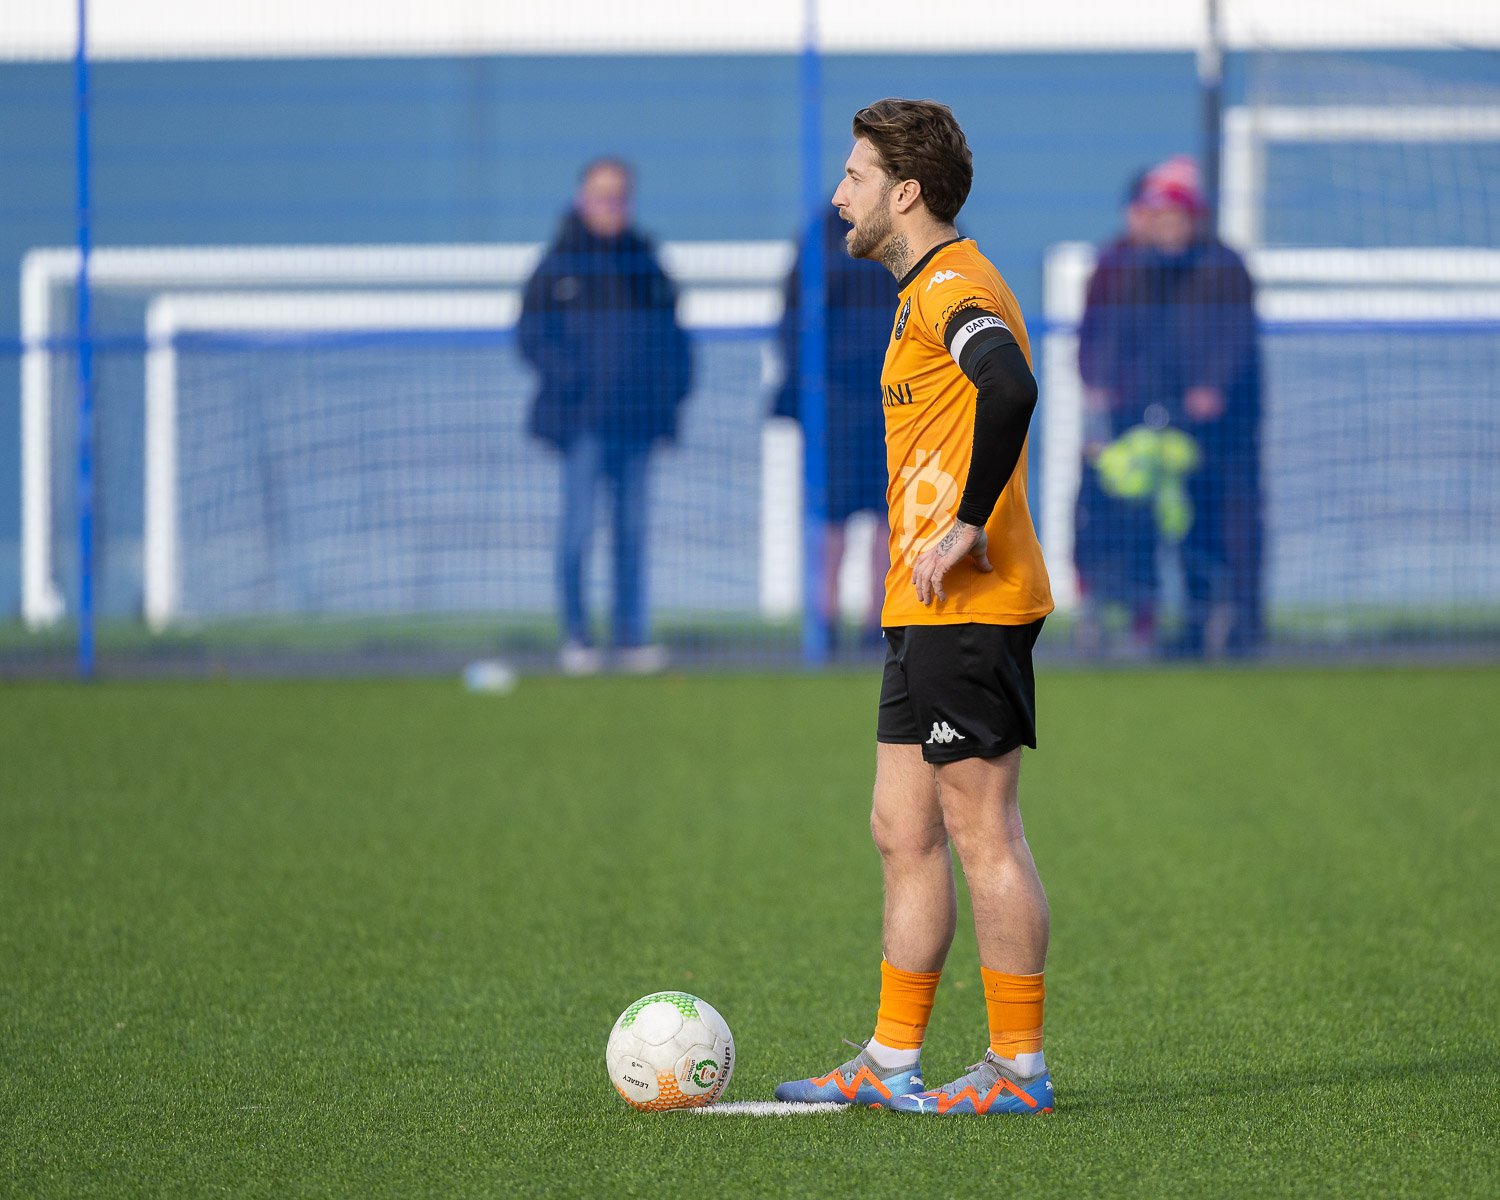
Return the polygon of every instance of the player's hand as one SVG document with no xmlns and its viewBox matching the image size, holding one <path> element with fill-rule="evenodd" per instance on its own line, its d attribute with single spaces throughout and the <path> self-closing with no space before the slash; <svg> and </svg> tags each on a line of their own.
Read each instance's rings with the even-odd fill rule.
<svg viewBox="0 0 1500 1200">
<path fill-rule="evenodd" d="M 920 602 L 927 606 L 935 596 L 940 602 L 947 598 L 942 586 L 945 575 L 952 567 L 966 558 L 972 559 L 975 569 L 983 573 L 989 573 L 994 569 L 987 556 L 987 536 L 983 527 L 956 521 L 937 545 L 921 553 L 913 565 L 912 580 Z"/>
</svg>

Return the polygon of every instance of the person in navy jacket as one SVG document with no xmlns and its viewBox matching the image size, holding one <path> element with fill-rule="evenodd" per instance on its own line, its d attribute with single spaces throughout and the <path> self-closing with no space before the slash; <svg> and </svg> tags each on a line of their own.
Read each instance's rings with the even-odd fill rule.
<svg viewBox="0 0 1500 1200">
<path fill-rule="evenodd" d="M 1150 506 L 1115 496 L 1104 486 L 1096 465 L 1100 452 L 1115 439 L 1146 420 L 1148 406 L 1155 395 L 1146 358 L 1152 352 L 1148 298 L 1152 256 L 1149 240 L 1151 213 L 1140 202 L 1149 172 L 1142 170 L 1128 188 L 1122 233 L 1100 249 L 1088 285 L 1079 334 L 1079 368 L 1084 387 L 1083 461 L 1075 510 L 1074 555 L 1083 606 L 1078 626 L 1080 647 L 1089 652 L 1105 650 L 1106 610 L 1115 605 L 1124 609 L 1129 625 L 1126 648 L 1137 655 L 1154 653 L 1159 585 L 1156 558 L 1157 536 Z"/>
<path fill-rule="evenodd" d="M 660 265 L 652 243 L 633 226 L 634 173 L 626 162 L 604 157 L 585 166 L 574 203 L 525 290 L 518 330 L 521 352 L 538 372 L 540 385 L 529 415 L 528 432 L 562 452 L 562 508 L 557 567 L 563 642 L 560 665 L 569 673 L 592 673 L 604 664 L 587 613 L 585 569 L 591 545 L 597 490 L 606 484 L 612 500 L 613 565 L 612 640 L 617 662 L 626 670 L 652 671 L 665 665 L 664 649 L 649 640 L 646 573 L 649 457 L 652 447 L 675 439 L 691 376 L 690 346 L 676 316 L 677 289 Z"/>
<path fill-rule="evenodd" d="M 1178 429 L 1195 439 L 1198 462 L 1186 479 L 1192 517 L 1178 548 L 1185 592 L 1182 628 L 1161 650 L 1189 657 L 1254 654 L 1263 640 L 1262 566 L 1263 546 L 1260 445 L 1262 376 L 1253 283 L 1242 257 L 1206 229 L 1207 212 L 1195 163 L 1185 156 L 1158 165 L 1139 179 L 1128 210 L 1128 234 L 1102 252 L 1090 286 L 1080 334 L 1080 364 L 1092 433 L 1085 438 L 1086 467 L 1080 492 L 1075 554 L 1085 597 L 1124 602 L 1132 611 L 1138 636 L 1154 641 L 1159 584 L 1156 567 L 1159 536 L 1149 504 L 1110 497 L 1090 465 L 1104 445 L 1135 427 Z"/>
<path fill-rule="evenodd" d="M 1261 480 L 1262 371 L 1253 281 L 1242 257 L 1207 229 L 1207 212 L 1195 162 L 1183 155 L 1152 170 L 1142 197 L 1152 214 L 1151 241 L 1156 260 L 1152 334 L 1159 353 L 1157 376 L 1171 423 L 1197 439 L 1201 464 L 1187 479 L 1194 516 L 1180 547 L 1185 596 L 1184 629 L 1168 650 L 1189 657 L 1256 654 L 1264 638 L 1262 567 L 1264 541 Z"/>
<path fill-rule="evenodd" d="M 878 515 L 882 527 L 885 521 L 887 468 L 880 376 L 896 313 L 897 289 L 890 273 L 878 264 L 849 257 L 844 245 L 849 225 L 832 209 L 817 222 L 824 244 L 826 345 L 826 498 L 821 589 L 822 614 L 836 638 L 838 615 L 838 580 L 849 518 L 862 511 Z M 784 309 L 777 336 L 785 375 L 771 415 L 801 420 L 800 336 L 801 332 L 801 253 L 783 286 Z M 880 616 L 889 561 L 887 541 L 879 527 L 871 545 L 870 592 L 863 612 L 863 643 L 882 646 Z"/>
</svg>

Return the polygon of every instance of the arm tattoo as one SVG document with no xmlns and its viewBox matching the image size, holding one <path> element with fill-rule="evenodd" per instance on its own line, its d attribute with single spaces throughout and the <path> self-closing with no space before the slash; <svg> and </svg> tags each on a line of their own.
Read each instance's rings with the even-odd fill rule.
<svg viewBox="0 0 1500 1200">
<path fill-rule="evenodd" d="M 941 556 L 945 556 L 955 549 L 961 531 L 974 528 L 961 521 L 956 520 L 954 524 L 937 545 L 936 549 Z"/>
</svg>

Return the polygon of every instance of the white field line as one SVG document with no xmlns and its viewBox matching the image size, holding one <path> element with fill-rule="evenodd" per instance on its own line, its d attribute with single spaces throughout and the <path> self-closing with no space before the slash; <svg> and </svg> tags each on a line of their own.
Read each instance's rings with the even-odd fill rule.
<svg viewBox="0 0 1500 1200">
<path fill-rule="evenodd" d="M 797 1103 L 774 1101 L 736 1101 L 681 1111 L 701 1115 L 749 1116 L 754 1117 L 781 1116 L 801 1116 L 846 1111 L 855 1106 L 830 1102 L 816 1103 Z"/>
</svg>

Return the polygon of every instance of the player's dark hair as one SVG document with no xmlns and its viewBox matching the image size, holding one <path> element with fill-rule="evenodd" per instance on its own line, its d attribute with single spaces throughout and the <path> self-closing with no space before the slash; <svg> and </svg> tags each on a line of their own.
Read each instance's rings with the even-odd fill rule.
<svg viewBox="0 0 1500 1200">
<path fill-rule="evenodd" d="M 888 174 L 897 182 L 914 178 L 921 186 L 922 199 L 935 219 L 953 224 L 969 193 L 973 178 L 972 155 L 962 130 L 948 107 L 935 101 L 885 98 L 857 111 L 851 125 L 855 138 L 866 138 L 878 153 Z"/>
</svg>

